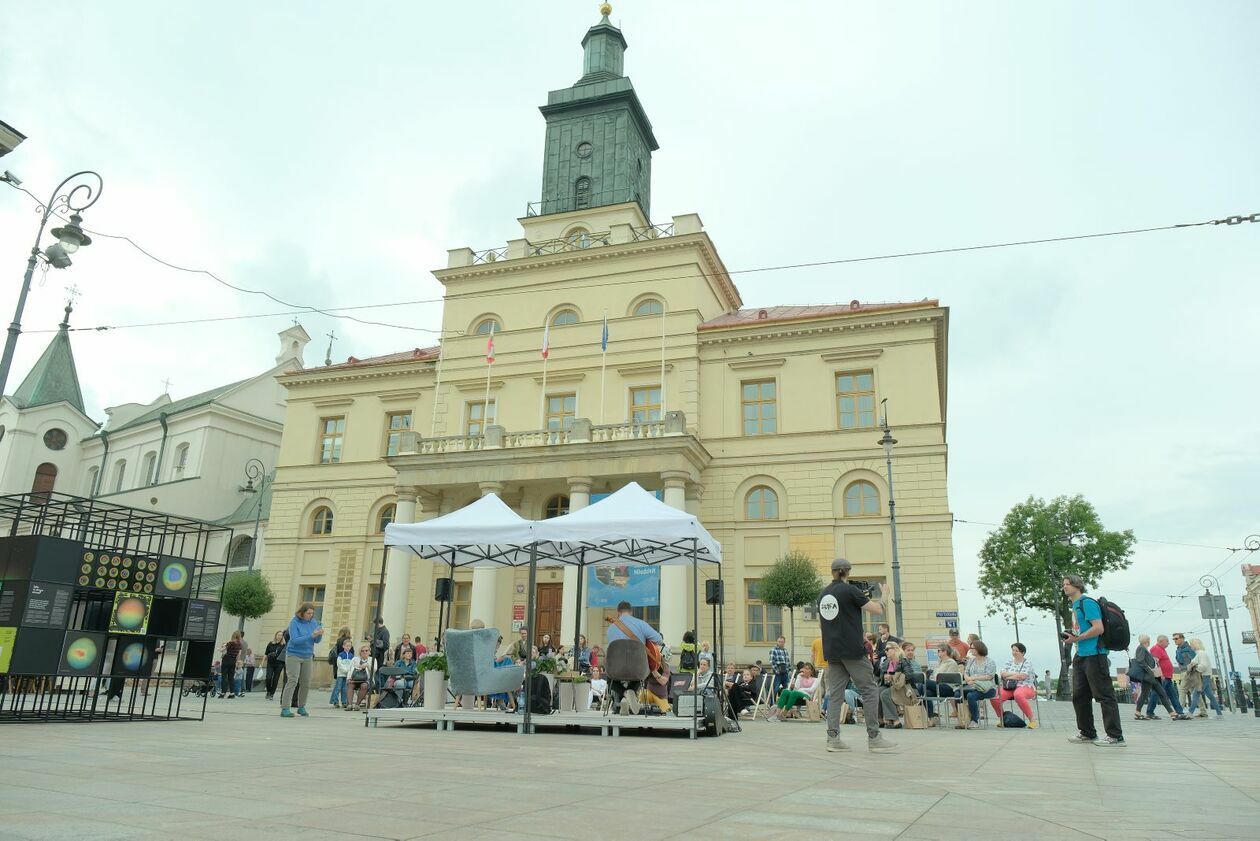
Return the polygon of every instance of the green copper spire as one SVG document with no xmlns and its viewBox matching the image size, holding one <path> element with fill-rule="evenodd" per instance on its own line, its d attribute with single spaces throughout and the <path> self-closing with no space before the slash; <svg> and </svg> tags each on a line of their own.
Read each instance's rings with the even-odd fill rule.
<svg viewBox="0 0 1260 841">
<path fill-rule="evenodd" d="M 65 309 L 65 317 L 58 332 L 17 390 L 10 398 L 12 402 L 23 409 L 65 401 L 85 415 L 84 403 L 68 334 L 69 319 L 72 308 L 68 303 Z"/>
<path fill-rule="evenodd" d="M 541 214 L 550 214 L 635 201 L 650 220 L 651 153 L 659 148 L 650 123 L 629 78 L 623 75 L 624 52 L 628 45 L 623 35 L 610 21 L 611 6 L 605 2 L 601 8 L 602 19 L 590 28 L 583 39 L 583 75 L 572 87 L 550 92 L 547 104 L 540 108 L 547 124 L 544 159 Z"/>
</svg>

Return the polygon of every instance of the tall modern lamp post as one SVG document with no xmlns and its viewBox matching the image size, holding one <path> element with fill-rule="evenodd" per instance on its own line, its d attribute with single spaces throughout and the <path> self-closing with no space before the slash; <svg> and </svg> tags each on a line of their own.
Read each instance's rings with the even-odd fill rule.
<svg viewBox="0 0 1260 841">
<path fill-rule="evenodd" d="M 264 464 L 258 458 L 252 458 L 246 463 L 245 470 L 247 481 L 246 485 L 240 488 L 242 493 L 257 494 L 255 523 L 248 561 L 247 572 L 253 572 L 256 557 L 261 515 L 264 493 L 268 480 Z M 239 621 L 238 630 L 243 632 L 245 619 L 241 617 Z"/>
<path fill-rule="evenodd" d="M 97 201 L 103 188 L 102 178 L 93 171 L 79 171 L 66 178 L 55 188 L 49 201 L 37 209 L 42 217 L 28 262 L 13 321 L 10 325 L 0 364 L 0 395 L 4 392 L 14 355 L 17 339 L 21 331 L 21 321 L 25 305 L 31 286 L 34 271 L 41 258 L 54 268 L 63 269 L 71 265 L 70 256 L 80 248 L 91 244 L 91 239 L 82 229 L 80 212 L 87 209 Z M 68 223 L 50 232 L 58 240 L 41 252 L 40 242 L 49 218 L 64 211 L 70 211 Z M 17 188 L 22 181 L 6 171 L 0 180 Z"/>
<path fill-rule="evenodd" d="M 904 626 L 901 594 L 900 569 L 893 483 L 893 472 L 891 459 L 893 447 L 898 441 L 892 437 L 887 415 L 887 398 L 881 400 L 883 436 L 877 443 L 883 447 L 886 457 L 888 492 L 888 502 L 891 531 L 893 601 L 896 613 L 896 635 L 904 639 Z"/>
</svg>

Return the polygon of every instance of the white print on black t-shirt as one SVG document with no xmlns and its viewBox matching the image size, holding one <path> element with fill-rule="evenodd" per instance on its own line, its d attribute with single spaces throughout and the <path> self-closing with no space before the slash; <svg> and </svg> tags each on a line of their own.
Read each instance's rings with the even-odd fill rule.
<svg viewBox="0 0 1260 841">
<path fill-rule="evenodd" d="M 832 594 L 827 594 L 820 600 L 819 607 L 819 613 L 823 619 L 830 621 L 836 619 L 839 613 L 839 605 L 837 600 Z"/>
</svg>

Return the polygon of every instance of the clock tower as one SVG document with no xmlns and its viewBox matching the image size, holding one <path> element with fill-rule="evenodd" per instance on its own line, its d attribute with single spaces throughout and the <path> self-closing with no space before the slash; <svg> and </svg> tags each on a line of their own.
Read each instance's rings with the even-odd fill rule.
<svg viewBox="0 0 1260 841">
<path fill-rule="evenodd" d="M 549 92 L 547 104 L 539 108 L 546 120 L 542 194 L 538 213 L 545 215 L 636 201 L 645 217 L 650 219 L 651 154 L 658 146 L 649 121 L 629 78 L 623 76 L 623 58 L 627 43 L 620 30 L 610 23 L 611 4 L 601 5 L 602 20 L 588 30 L 582 42 L 584 53 L 583 76 L 569 88 Z"/>
</svg>

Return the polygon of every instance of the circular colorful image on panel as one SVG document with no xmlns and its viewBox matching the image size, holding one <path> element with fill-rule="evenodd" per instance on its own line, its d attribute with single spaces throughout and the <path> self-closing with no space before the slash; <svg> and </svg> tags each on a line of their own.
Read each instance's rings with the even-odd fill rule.
<svg viewBox="0 0 1260 841">
<path fill-rule="evenodd" d="M 83 637 L 72 641 L 66 651 L 65 659 L 68 666 L 77 670 L 86 670 L 94 664 L 97 654 L 97 643 L 91 638 Z"/>
<path fill-rule="evenodd" d="M 134 642 L 127 645 L 123 650 L 121 656 L 121 664 L 129 671 L 138 672 L 147 664 L 148 658 L 148 652 L 144 643 L 140 642 Z"/>
<path fill-rule="evenodd" d="M 142 600 L 135 598 L 125 598 L 118 603 L 115 613 L 115 619 L 117 626 L 125 630 L 137 630 L 145 623 L 146 607 Z"/>
<path fill-rule="evenodd" d="M 185 589 L 189 582 L 189 572 L 187 566 L 181 563 L 170 563 L 161 573 L 163 587 L 170 591 L 175 592 Z"/>
</svg>

